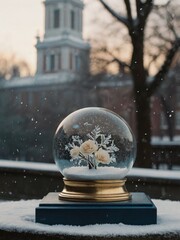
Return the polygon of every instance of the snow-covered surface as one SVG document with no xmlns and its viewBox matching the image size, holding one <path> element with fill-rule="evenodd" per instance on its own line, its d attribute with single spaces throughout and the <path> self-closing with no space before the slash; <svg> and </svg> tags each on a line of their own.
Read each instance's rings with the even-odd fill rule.
<svg viewBox="0 0 180 240">
<path fill-rule="evenodd" d="M 180 171 L 168 170 L 159 170 L 153 169 L 137 168 L 132 168 L 128 174 L 129 177 L 137 177 L 142 178 L 140 177 L 147 178 L 145 177 L 150 178 L 165 179 L 170 180 L 168 179 L 176 180 L 180 180 Z"/>
<path fill-rule="evenodd" d="M 2 80 L 0 83 L 0 88 L 5 88 L 20 87 L 25 86 L 23 87 L 34 85 L 35 83 L 35 78 L 33 77 L 27 77 L 19 78 L 21 77 L 17 78 L 19 77 L 15 78 L 12 80 Z"/>
<path fill-rule="evenodd" d="M 84 49 L 89 49 L 90 47 L 89 43 L 84 41 L 81 37 L 82 36 L 78 37 L 72 36 L 71 35 L 67 33 L 63 33 L 62 35 L 58 36 L 48 36 L 47 38 L 45 37 L 43 41 L 38 43 L 38 44 L 42 46 L 43 44 L 43 46 L 47 44 L 47 43 L 51 43 L 54 44 L 54 42 L 59 43 L 59 45 L 63 44 L 64 42 L 65 41 L 69 43 L 70 42 L 75 44 L 79 46 Z"/>
<path fill-rule="evenodd" d="M 63 174 L 66 178 L 70 179 L 83 180 L 94 180 L 113 179 L 120 179 L 124 178 L 127 174 L 128 170 L 127 168 L 123 168 L 107 167 L 99 167 L 96 169 L 92 169 L 90 170 L 86 167 L 82 167 L 82 166 L 80 167 L 72 167 L 65 169 L 64 168 Z"/>
<path fill-rule="evenodd" d="M 158 212 L 158 223 L 154 225 L 140 226 L 135 226 L 120 224 L 109 224 L 82 226 L 71 226 L 57 225 L 51 226 L 35 223 L 35 209 L 38 205 L 40 201 L 38 200 L 30 200 L 26 201 L 22 200 L 21 201 L 11 202 L 0 202 L 0 229 L 3 230 L 23 232 L 42 233 L 48 233 L 52 234 L 67 235 L 105 236 L 109 236 L 140 235 L 157 234 L 174 233 L 180 233 L 180 202 L 174 201 L 164 200 L 153 200 L 153 201 L 157 208 Z"/>
<path fill-rule="evenodd" d="M 0 89 L 3 88 L 1 89 L 7 88 L 5 89 L 12 88 L 31 87 L 44 86 L 49 85 L 47 86 L 54 84 L 56 87 L 56 84 L 65 84 L 75 80 L 75 76 L 76 78 L 78 77 L 74 74 L 70 73 L 66 71 L 61 71 L 63 72 L 57 73 L 41 74 L 36 74 L 36 75 L 32 77 L 16 78 L 12 79 L 14 80 L 4 80 L 0 82 Z"/>
<path fill-rule="evenodd" d="M 55 164 L 47 163 L 28 162 L 22 161 L 16 161 L 4 160 L 0 160 L 0 168 L 18 169 L 29 170 L 43 171 L 47 171 L 58 172 L 58 170 Z"/>
<path fill-rule="evenodd" d="M 174 136 L 172 141 L 170 140 L 168 136 L 165 136 L 161 138 L 159 137 L 152 137 L 151 140 L 152 145 L 162 145 L 167 146 L 165 145 L 179 146 L 180 144 L 180 136 L 178 135 L 176 136 Z"/>
<path fill-rule="evenodd" d="M 170 170 L 163 170 L 149 169 L 137 168 L 133 168 L 128 172 L 127 176 L 132 177 L 137 177 L 142 178 L 140 177 L 147 178 L 145 177 L 150 178 L 165 179 L 170 180 L 168 179 L 175 180 L 180 180 L 180 171 Z M 0 160 L 0 168 L 18 169 L 29 170 L 51 172 L 59 172 L 58 169 L 55 164 L 28 162 L 13 161 L 7 160 Z"/>
</svg>

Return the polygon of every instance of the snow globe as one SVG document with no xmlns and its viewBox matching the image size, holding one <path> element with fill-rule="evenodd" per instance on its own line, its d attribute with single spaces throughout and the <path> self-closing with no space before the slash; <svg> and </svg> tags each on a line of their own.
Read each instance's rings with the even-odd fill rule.
<svg viewBox="0 0 180 240">
<path fill-rule="evenodd" d="M 61 122 L 56 131 L 53 141 L 53 153 L 56 164 L 63 177 L 64 187 L 61 193 L 50 192 L 43 198 L 36 210 L 35 222 L 52 225 L 57 224 L 82 226 L 96 224 L 118 224 L 120 223 L 134 225 L 147 225 L 157 223 L 157 211 L 156 207 L 147 195 L 141 192 L 128 192 L 125 186 L 126 176 L 128 172 L 132 167 L 136 156 L 136 144 L 135 139 L 131 130 L 127 123 L 119 116 L 111 111 L 103 108 L 93 107 L 78 110 L 70 114 Z"/>
<path fill-rule="evenodd" d="M 54 138 L 53 151 L 55 162 L 59 170 L 64 177 L 64 189 L 59 195 L 60 199 L 71 201 L 119 201 L 128 199 L 132 196 L 127 191 L 125 186 L 126 176 L 128 172 L 132 167 L 136 156 L 136 145 L 134 135 L 125 120 L 113 112 L 103 108 L 93 107 L 89 107 L 78 110 L 70 114 L 61 122 L 56 131 Z"/>
</svg>

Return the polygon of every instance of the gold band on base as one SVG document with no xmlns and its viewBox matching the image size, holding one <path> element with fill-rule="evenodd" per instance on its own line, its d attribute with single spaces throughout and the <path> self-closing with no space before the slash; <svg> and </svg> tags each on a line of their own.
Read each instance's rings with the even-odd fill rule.
<svg viewBox="0 0 180 240">
<path fill-rule="evenodd" d="M 63 178 L 64 183 L 64 187 L 63 192 L 59 193 L 59 197 L 61 200 L 70 201 L 81 201 L 102 202 L 108 202 L 119 201 L 123 201 L 127 200 L 131 198 L 131 194 L 127 192 L 125 185 L 126 179 L 120 180 L 104 180 L 88 181 L 70 180 Z"/>
</svg>

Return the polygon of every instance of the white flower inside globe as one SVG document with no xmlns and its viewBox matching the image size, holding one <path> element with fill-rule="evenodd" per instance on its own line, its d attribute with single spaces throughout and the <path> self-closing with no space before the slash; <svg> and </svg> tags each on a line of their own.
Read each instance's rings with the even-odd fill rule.
<svg viewBox="0 0 180 240">
<path fill-rule="evenodd" d="M 130 128 L 123 118 L 113 112 L 103 108 L 93 107 L 88 108 L 84 108 L 76 111 L 67 116 L 60 124 L 57 129 L 54 137 L 53 150 L 54 158 L 57 166 L 66 181 L 65 186 L 69 180 L 69 182 L 74 181 L 78 181 L 78 184 L 83 181 L 87 182 L 98 181 L 114 181 L 124 179 L 128 172 L 132 168 L 136 154 L 136 145 L 134 136 Z"/>
</svg>

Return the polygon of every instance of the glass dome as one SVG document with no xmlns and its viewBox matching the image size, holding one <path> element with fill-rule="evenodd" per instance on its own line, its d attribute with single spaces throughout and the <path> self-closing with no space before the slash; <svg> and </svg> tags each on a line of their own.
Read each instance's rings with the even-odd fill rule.
<svg viewBox="0 0 180 240">
<path fill-rule="evenodd" d="M 67 116 L 60 124 L 57 129 L 54 137 L 53 152 L 56 164 L 59 170 L 66 179 L 73 180 L 112 180 L 110 179 L 118 180 L 124 178 L 132 167 L 135 159 L 136 151 L 136 146 L 134 137 L 132 132 L 125 120 L 113 112 L 103 108 L 93 107 L 85 108 L 76 111 Z"/>
</svg>

